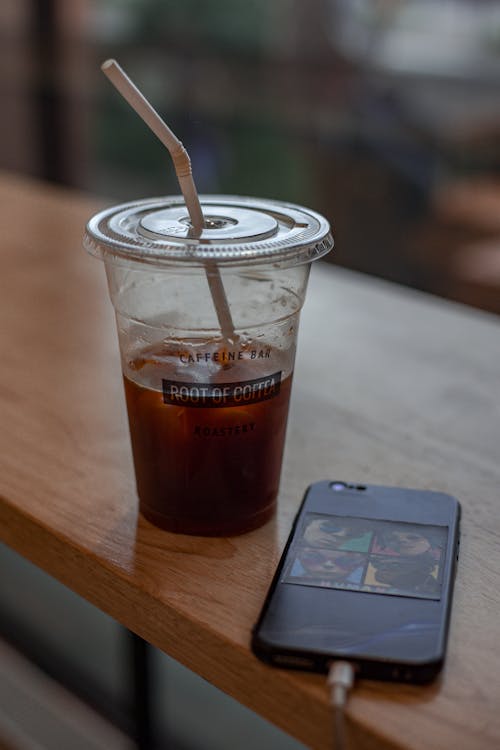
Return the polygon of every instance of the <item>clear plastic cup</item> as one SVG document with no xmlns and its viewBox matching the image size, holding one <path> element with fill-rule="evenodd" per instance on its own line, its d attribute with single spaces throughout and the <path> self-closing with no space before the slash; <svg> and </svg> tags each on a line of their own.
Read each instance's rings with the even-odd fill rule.
<svg viewBox="0 0 500 750">
<path fill-rule="evenodd" d="M 208 196 L 201 199 L 206 225 L 200 237 L 194 236 L 182 197 L 163 198 L 125 204 L 103 211 L 89 220 L 84 240 L 85 249 L 104 260 L 111 299 L 115 309 L 140 511 L 154 524 L 174 532 L 207 535 L 230 535 L 246 532 L 266 522 L 275 512 L 280 476 L 300 313 L 305 295 L 311 262 L 328 252 L 334 246 L 327 221 L 317 213 L 294 205 L 266 200 L 226 196 Z M 215 273 L 221 279 L 232 322 L 231 332 L 222 332 L 209 278 Z"/>
</svg>

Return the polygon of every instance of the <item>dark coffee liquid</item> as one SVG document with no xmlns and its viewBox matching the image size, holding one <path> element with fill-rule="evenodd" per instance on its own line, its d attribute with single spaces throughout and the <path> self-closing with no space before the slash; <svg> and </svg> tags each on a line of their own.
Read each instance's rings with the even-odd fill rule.
<svg viewBox="0 0 500 750">
<path fill-rule="evenodd" d="M 191 534 L 216 535 L 238 534 L 256 528 L 273 516 L 278 491 L 291 385 L 291 375 L 273 385 L 266 381 L 235 389 L 231 386 L 213 393 L 207 388 L 169 387 L 167 399 L 165 384 L 191 381 L 187 373 L 180 379 L 178 371 L 163 354 L 149 359 L 140 357 L 129 363 L 129 370 L 124 380 L 136 476 L 141 512 L 155 524 L 172 531 Z M 220 367 L 210 381 L 223 384 L 235 380 L 249 382 L 257 378 L 256 367 L 244 361 L 229 369 Z M 140 370 L 147 369 L 152 361 L 151 375 L 145 378 Z M 141 375 L 139 384 L 134 376 L 134 371 Z M 227 394 L 221 402 L 221 393 Z"/>
</svg>

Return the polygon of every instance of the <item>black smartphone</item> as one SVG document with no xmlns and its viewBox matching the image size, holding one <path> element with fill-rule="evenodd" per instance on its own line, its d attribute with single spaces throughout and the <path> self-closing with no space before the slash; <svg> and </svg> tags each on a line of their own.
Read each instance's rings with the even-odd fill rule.
<svg viewBox="0 0 500 750">
<path fill-rule="evenodd" d="M 252 637 L 252 648 L 258 657 L 276 666 L 326 672 L 333 659 L 353 661 L 358 677 L 421 683 L 435 679 L 444 662 L 459 541 L 460 504 L 453 496 L 433 491 L 327 481 L 310 485 L 305 495 Z"/>
</svg>

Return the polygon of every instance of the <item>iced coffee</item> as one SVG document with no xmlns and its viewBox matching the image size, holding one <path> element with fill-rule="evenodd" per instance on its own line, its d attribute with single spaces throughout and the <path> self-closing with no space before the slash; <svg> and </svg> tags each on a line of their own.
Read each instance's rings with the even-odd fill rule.
<svg viewBox="0 0 500 750">
<path fill-rule="evenodd" d="M 330 250 L 332 241 L 327 222 L 319 215 L 302 207 L 270 201 L 215 196 L 201 199 L 207 227 L 195 238 L 181 197 L 127 204 L 106 210 L 89 221 L 85 241 L 87 249 L 104 260 L 117 323 L 134 466 L 141 512 L 150 522 L 173 532 L 208 535 L 235 535 L 258 527 L 274 515 L 278 493 L 300 313 L 304 299 L 311 262 Z M 215 265 L 230 313 L 231 331 L 222 331 L 206 272 Z"/>
</svg>

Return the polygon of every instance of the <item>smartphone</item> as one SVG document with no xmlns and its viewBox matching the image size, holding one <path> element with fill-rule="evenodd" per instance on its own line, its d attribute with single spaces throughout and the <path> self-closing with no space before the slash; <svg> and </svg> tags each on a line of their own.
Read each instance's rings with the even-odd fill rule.
<svg viewBox="0 0 500 750">
<path fill-rule="evenodd" d="M 252 636 L 252 649 L 258 657 L 276 666 L 326 672 L 333 659 L 353 661 L 358 677 L 418 683 L 429 682 L 437 676 L 444 662 L 459 544 L 460 505 L 453 496 L 433 491 L 348 483 L 337 481 L 323 481 L 311 485 L 306 493 Z"/>
</svg>

